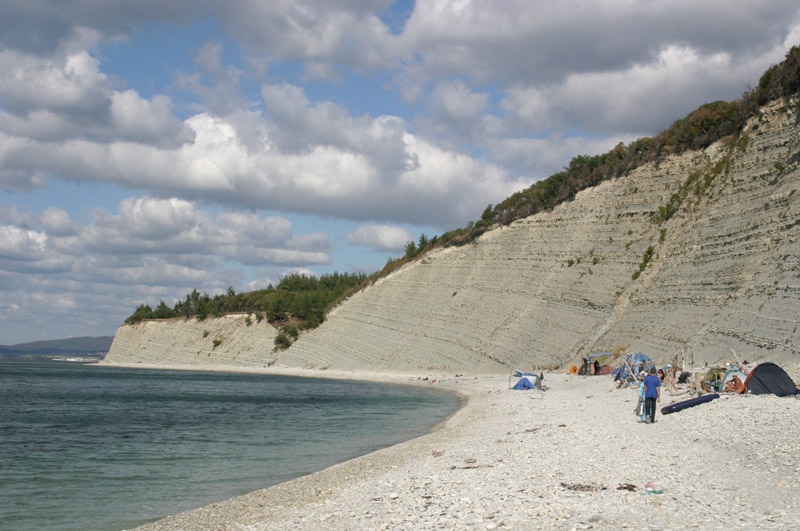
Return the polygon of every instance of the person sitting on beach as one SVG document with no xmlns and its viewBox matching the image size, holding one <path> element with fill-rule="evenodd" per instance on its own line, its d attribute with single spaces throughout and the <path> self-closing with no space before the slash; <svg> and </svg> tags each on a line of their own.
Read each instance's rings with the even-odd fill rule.
<svg viewBox="0 0 800 531">
<path fill-rule="evenodd" d="M 655 423 L 656 402 L 660 402 L 661 388 L 661 382 L 656 373 L 656 369 L 651 367 L 650 373 L 644 380 L 645 413 L 649 418 L 650 423 Z"/>
<path fill-rule="evenodd" d="M 665 375 L 663 369 L 658 369 L 658 374 L 659 380 L 663 382 L 665 377 Z"/>
<path fill-rule="evenodd" d="M 740 393 L 742 389 L 743 384 L 740 378 L 736 375 L 734 375 L 731 380 L 726 383 L 724 387 L 723 392 L 731 392 Z"/>
</svg>

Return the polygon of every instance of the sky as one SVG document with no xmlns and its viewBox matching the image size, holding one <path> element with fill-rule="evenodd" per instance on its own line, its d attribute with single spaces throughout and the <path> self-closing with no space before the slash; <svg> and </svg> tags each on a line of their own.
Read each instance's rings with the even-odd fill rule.
<svg viewBox="0 0 800 531">
<path fill-rule="evenodd" d="M 0 345 L 87 335 L 111 335 L 139 304 L 173 304 L 194 289 L 214 295 L 232 287 L 238 292 L 264 288 L 291 273 L 373 272 L 403 253 L 407 241 L 438 235 L 478 219 L 486 207 L 562 169 L 573 156 L 604 153 L 618 143 L 656 134 L 703 103 L 740 98 L 770 65 L 780 62 L 791 46 L 800 44 L 800 5 L 794 0 L 669 0 L 544 1 L 530 0 L 227 0 L 0 0 Z"/>
</svg>

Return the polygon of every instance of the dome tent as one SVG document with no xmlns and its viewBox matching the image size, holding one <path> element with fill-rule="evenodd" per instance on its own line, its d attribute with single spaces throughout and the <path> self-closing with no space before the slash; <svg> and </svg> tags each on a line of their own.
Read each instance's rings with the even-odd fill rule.
<svg viewBox="0 0 800 531">
<path fill-rule="evenodd" d="M 755 367 L 747 378 L 744 385 L 745 389 L 744 392 L 748 394 L 774 394 L 778 396 L 787 396 L 800 394 L 800 392 L 794 382 L 782 368 L 775 364 L 770 362 L 764 362 Z"/>
<path fill-rule="evenodd" d="M 515 386 L 511 389 L 518 390 L 529 390 L 534 389 L 534 385 L 525 377 L 523 377 L 523 378 L 519 380 Z"/>
</svg>

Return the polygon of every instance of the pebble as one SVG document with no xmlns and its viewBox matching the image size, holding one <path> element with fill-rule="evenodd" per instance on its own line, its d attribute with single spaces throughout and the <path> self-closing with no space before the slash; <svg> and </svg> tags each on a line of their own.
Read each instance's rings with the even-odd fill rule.
<svg viewBox="0 0 800 531">
<path fill-rule="evenodd" d="M 574 529 L 648 529 L 765 527 L 800 528 L 800 504 L 793 503 L 800 476 L 800 409 L 800 400 L 767 396 L 737 396 L 660 417 L 654 426 L 637 423 L 629 405 L 636 389 L 616 389 L 610 377 L 575 377 L 549 373 L 547 399 L 530 408 L 528 392 L 507 390 L 507 378 L 482 377 L 452 386 L 470 397 L 469 404 L 437 432 L 281 485 L 215 505 L 213 511 L 199 509 L 142 526 L 142 530 L 212 529 L 259 531 L 297 529 L 333 530 L 388 529 L 518 529 L 541 528 Z M 647 482 L 665 489 L 666 493 L 645 495 Z M 627 483 L 638 487 L 638 491 L 616 490 Z M 442 388 L 448 388 L 448 378 L 436 376 Z M 736 437 L 719 436 L 737 426 Z M 663 402 L 678 401 L 665 391 Z M 489 415 L 482 413 L 490 401 L 494 406 Z M 734 504 L 748 512 L 730 510 Z M 312 494 L 326 493 L 325 501 Z"/>
</svg>

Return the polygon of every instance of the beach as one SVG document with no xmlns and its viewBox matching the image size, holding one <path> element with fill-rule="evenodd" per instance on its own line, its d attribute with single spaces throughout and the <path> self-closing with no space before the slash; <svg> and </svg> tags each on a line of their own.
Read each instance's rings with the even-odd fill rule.
<svg viewBox="0 0 800 531">
<path fill-rule="evenodd" d="M 417 385 L 433 385 L 464 396 L 464 406 L 432 433 L 329 468 L 299 479 L 140 526 L 141 530 L 218 529 L 247 531 L 298 529 L 334 530 L 357 529 L 684 529 L 800 529 L 800 427 L 800 399 L 795 397 L 724 395 L 714 401 L 668 415 L 658 414 L 656 424 L 642 424 L 633 412 L 638 398 L 635 386 L 619 390 L 610 376 L 587 377 L 544 372 L 545 391 L 516 391 L 508 388 L 518 379 L 501 376 L 413 376 L 321 371 L 290 371 L 298 375 L 380 380 Z M 665 389 L 659 407 L 694 396 L 687 387 L 677 392 Z M 798 382 L 798 367 L 783 367 Z"/>
</svg>

